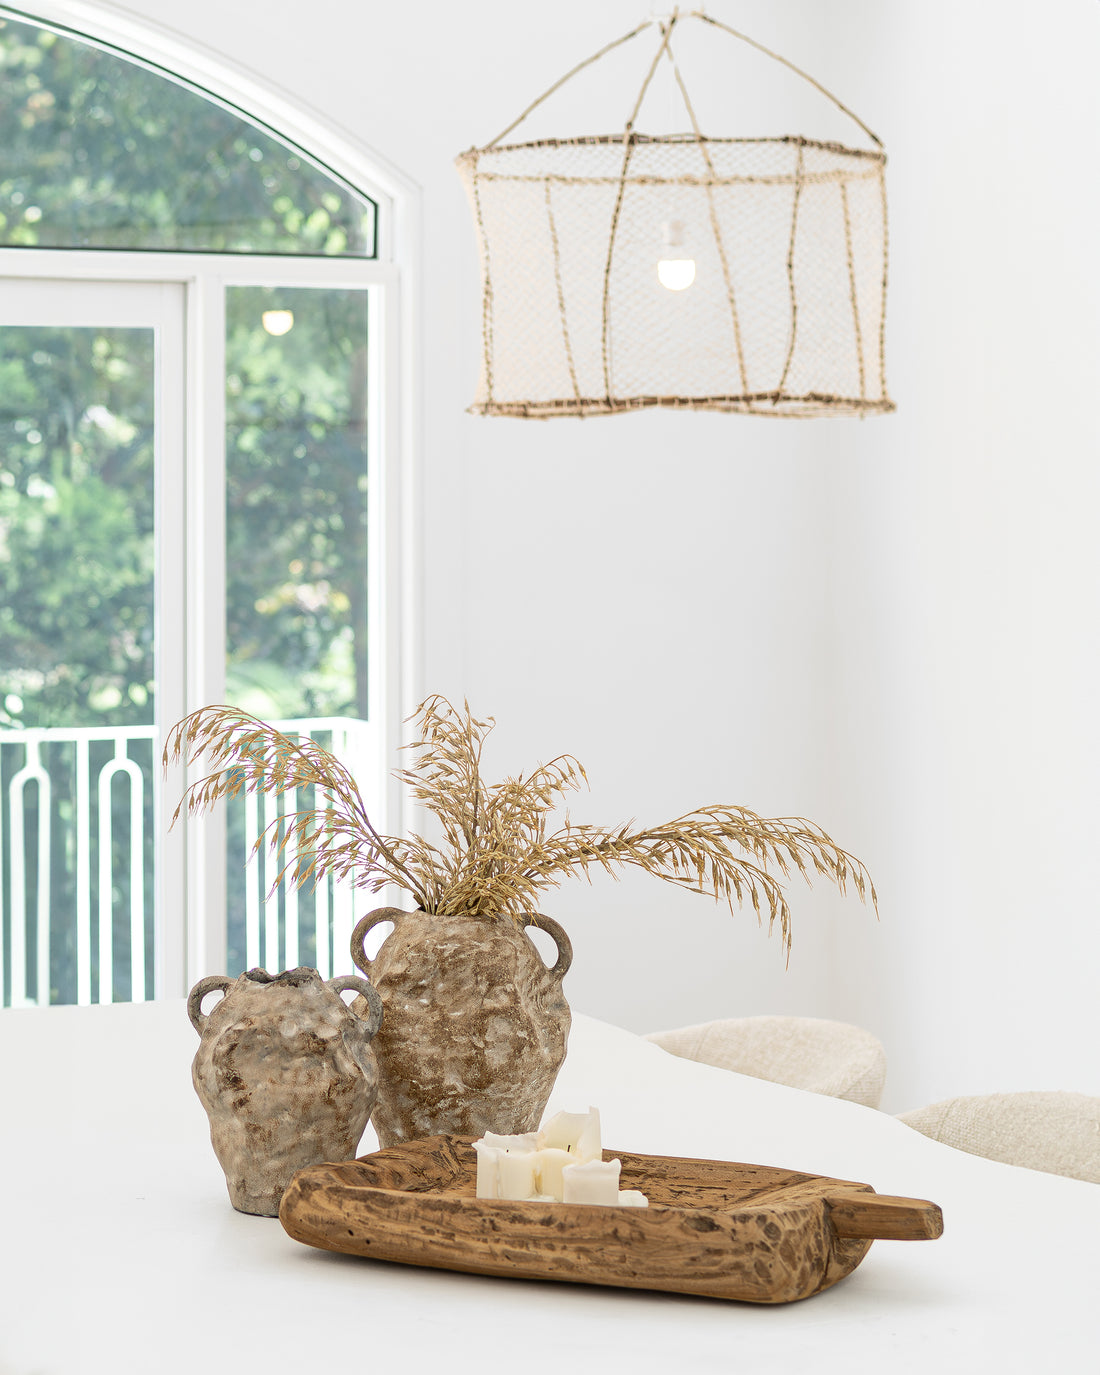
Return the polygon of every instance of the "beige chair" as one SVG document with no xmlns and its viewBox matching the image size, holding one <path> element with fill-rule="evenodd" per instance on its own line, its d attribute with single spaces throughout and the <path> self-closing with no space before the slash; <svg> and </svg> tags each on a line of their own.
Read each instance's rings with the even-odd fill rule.
<svg viewBox="0 0 1100 1375">
<path fill-rule="evenodd" d="M 1100 1184 L 1100 1098 L 1068 1092 L 1049 1091 L 1012 1093 L 954 1098 L 899 1115 L 899 1120 L 924 1135 L 949 1146 L 996 1161 Z"/>
<path fill-rule="evenodd" d="M 780 1016 L 759 1016 L 722 1020 L 649 1034 L 646 1038 L 674 1055 L 777 1083 L 855 1102 L 874 1108 L 880 1103 L 886 1072 L 886 1058 L 882 1044 L 866 1030 L 848 1024 L 822 1019 Z"/>
</svg>

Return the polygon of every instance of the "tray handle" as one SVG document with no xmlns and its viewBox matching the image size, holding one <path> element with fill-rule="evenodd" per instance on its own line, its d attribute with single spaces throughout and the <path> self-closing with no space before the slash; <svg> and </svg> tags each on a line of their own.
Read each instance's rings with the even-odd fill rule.
<svg viewBox="0 0 1100 1375">
<path fill-rule="evenodd" d="M 941 1208 L 931 1201 L 859 1191 L 834 1190 L 824 1197 L 834 1229 L 841 1239 L 927 1240 L 939 1238 L 943 1232 L 943 1218 Z"/>
</svg>

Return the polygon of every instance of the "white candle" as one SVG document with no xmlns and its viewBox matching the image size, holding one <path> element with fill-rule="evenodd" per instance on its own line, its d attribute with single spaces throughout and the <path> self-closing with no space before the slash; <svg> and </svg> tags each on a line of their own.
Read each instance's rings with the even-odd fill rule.
<svg viewBox="0 0 1100 1375">
<path fill-rule="evenodd" d="M 621 1163 L 617 1158 L 609 1161 L 593 1160 L 566 1165 L 562 1170 L 562 1202 L 569 1203 L 604 1205 L 616 1205 L 619 1200 L 619 1184 Z"/>
<path fill-rule="evenodd" d="M 648 1199 L 646 1195 L 640 1191 L 636 1190 L 619 1191 L 617 1202 L 618 1206 L 635 1207 L 648 1207 Z"/>
<path fill-rule="evenodd" d="M 648 1198 L 637 1190 L 619 1191 L 621 1161 L 602 1159 L 599 1111 L 593 1107 L 586 1113 L 558 1112 L 540 1131 L 507 1135 L 488 1132 L 474 1144 L 477 1157 L 477 1197 L 521 1201 L 551 1201 L 614 1206 L 648 1206 Z"/>
<path fill-rule="evenodd" d="M 540 1148 L 562 1149 L 570 1152 L 579 1161 L 600 1160 L 602 1152 L 599 1114 L 597 1108 L 591 1107 L 587 1113 L 558 1112 L 538 1133 L 538 1144 Z"/>
<path fill-rule="evenodd" d="M 509 1153 L 533 1151 L 539 1147 L 538 1134 L 534 1132 L 510 1135 L 485 1132 L 481 1139 L 486 1145 L 498 1148 Z"/>
<path fill-rule="evenodd" d="M 567 1150 L 549 1147 L 535 1153 L 538 1184 L 540 1193 L 551 1195 L 556 1201 L 562 1201 L 562 1172 L 565 1167 L 575 1162 L 575 1157 Z"/>
<path fill-rule="evenodd" d="M 500 1198 L 500 1187 L 498 1163 L 504 1152 L 498 1148 L 479 1140 L 473 1143 L 477 1159 L 476 1195 L 479 1198 Z"/>
<path fill-rule="evenodd" d="M 526 1199 L 534 1192 L 535 1172 L 534 1156 L 536 1152 L 537 1134 L 533 1132 L 509 1135 L 486 1132 L 484 1137 L 474 1143 L 477 1159 L 476 1197 L 484 1198 Z"/>
<path fill-rule="evenodd" d="M 511 1200 L 526 1200 L 532 1197 L 538 1190 L 536 1186 L 536 1170 L 540 1152 L 532 1151 L 501 1152 L 497 1163 L 499 1182 L 499 1198 Z"/>
</svg>

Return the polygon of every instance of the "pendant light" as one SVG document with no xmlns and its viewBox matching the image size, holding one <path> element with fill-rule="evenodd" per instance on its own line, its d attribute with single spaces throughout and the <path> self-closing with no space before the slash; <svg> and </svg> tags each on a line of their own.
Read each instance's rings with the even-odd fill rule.
<svg viewBox="0 0 1100 1375">
<path fill-rule="evenodd" d="M 673 13 L 644 23 L 582 62 L 536 100 L 493 141 L 456 159 L 474 212 L 482 272 L 482 360 L 474 413 L 523 417 L 607 414 L 649 407 L 696 408 L 778 416 L 863 415 L 892 411 L 883 374 L 887 231 L 883 145 L 867 126 L 812 78 L 769 49 L 702 12 Z M 674 49 L 674 34 L 687 21 L 708 25 L 782 63 L 816 87 L 861 128 L 872 146 L 858 148 L 797 135 L 752 138 L 703 134 Z M 580 137 L 505 142 L 529 115 L 576 74 L 645 32 L 658 39 L 623 131 Z M 649 135 L 636 125 L 653 77 L 663 61 L 668 63 L 690 127 L 684 134 Z"/>
</svg>

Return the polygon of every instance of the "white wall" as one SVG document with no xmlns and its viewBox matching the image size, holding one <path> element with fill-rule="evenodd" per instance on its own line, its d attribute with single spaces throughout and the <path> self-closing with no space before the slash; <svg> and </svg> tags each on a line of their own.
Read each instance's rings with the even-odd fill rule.
<svg viewBox="0 0 1100 1375">
<path fill-rule="evenodd" d="M 712 11 L 811 70 L 875 127 L 889 150 L 893 258 L 887 366 L 898 414 L 869 420 L 770 421 L 699 413 L 537 423 L 468 417 L 479 348 L 479 302 L 473 234 L 452 156 L 495 135 L 540 88 L 647 12 L 640 0 L 558 0 L 550 6 L 503 0 L 227 5 L 220 0 L 138 0 L 128 8 L 260 75 L 397 164 L 424 188 L 422 556 L 425 594 L 422 688 L 462 697 L 500 721 L 491 766 L 505 772 L 567 749 L 583 759 L 593 784 L 574 812 L 590 820 L 665 819 L 701 803 L 724 800 L 815 819 L 871 866 L 882 898 L 880 923 L 854 901 L 794 885 L 795 941 L 790 967 L 750 920 L 647 878 L 566 886 L 544 903 L 572 932 L 578 958 L 566 986 L 575 1007 L 641 1030 L 730 1015 L 783 1011 L 858 1021 L 885 1040 L 891 1068 L 886 1105 L 896 1111 L 954 1093 L 1059 1087 L 1097 1093 L 1097 674 L 1100 597 L 1094 551 L 1100 273 L 1096 255 L 1100 10 L 1091 0 L 1025 5 L 1019 0 L 713 0 Z M 770 127 L 730 131 L 852 135 L 822 102 L 731 49 L 710 51 L 711 109 L 749 110 L 759 81 Z M 578 91 L 572 126 L 614 126 L 630 100 L 592 82 Z"/>
</svg>

